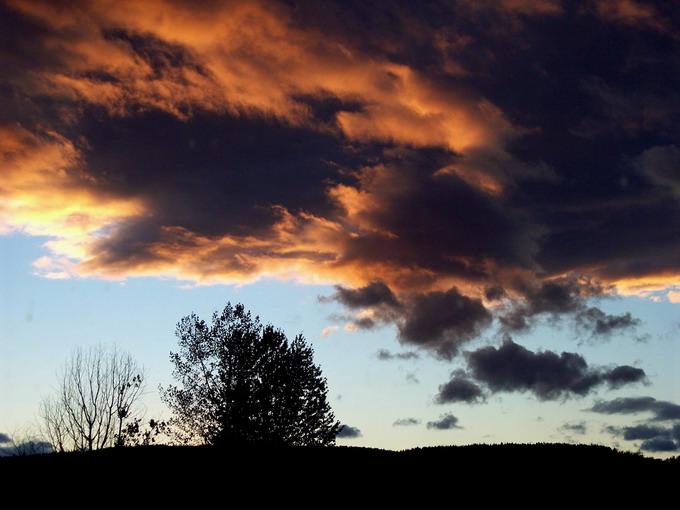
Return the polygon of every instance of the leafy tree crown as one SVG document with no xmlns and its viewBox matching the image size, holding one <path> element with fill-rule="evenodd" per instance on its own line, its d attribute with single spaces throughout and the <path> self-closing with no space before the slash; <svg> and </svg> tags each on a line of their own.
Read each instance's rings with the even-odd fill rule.
<svg viewBox="0 0 680 510">
<path fill-rule="evenodd" d="M 238 444 L 248 442 L 260 442 L 291 445 L 333 445 L 339 428 L 327 400 L 327 383 L 319 367 L 313 363 L 313 350 L 300 334 L 290 343 L 283 332 L 270 325 L 264 326 L 239 304 L 235 306 L 228 304 L 221 313 L 214 312 L 211 326 L 194 314 L 184 317 L 177 325 L 176 332 L 179 342 L 179 351 L 170 355 L 174 367 L 173 376 L 180 384 L 163 389 L 162 398 L 174 412 L 173 425 L 183 434 L 185 440 L 198 440 L 208 444 Z"/>
</svg>

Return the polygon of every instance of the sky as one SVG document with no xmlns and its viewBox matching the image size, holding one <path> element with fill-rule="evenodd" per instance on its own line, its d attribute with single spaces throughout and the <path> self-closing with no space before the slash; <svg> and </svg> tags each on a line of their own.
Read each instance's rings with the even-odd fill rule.
<svg viewBox="0 0 680 510">
<path fill-rule="evenodd" d="M 263 1 L 100 0 L 81 1 L 0 0 L 0 442 L 25 434 L 38 419 L 40 400 L 54 390 L 58 370 L 76 347 L 119 345 L 147 370 L 146 415 L 169 418 L 157 389 L 173 382 L 169 353 L 176 348 L 175 324 L 193 311 L 205 319 L 231 301 L 293 336 L 304 334 L 329 385 L 329 402 L 344 428 L 337 444 L 399 449 L 421 446 L 511 442 L 597 443 L 659 457 L 679 454 L 680 444 L 680 2 L 631 0 Z"/>
</svg>

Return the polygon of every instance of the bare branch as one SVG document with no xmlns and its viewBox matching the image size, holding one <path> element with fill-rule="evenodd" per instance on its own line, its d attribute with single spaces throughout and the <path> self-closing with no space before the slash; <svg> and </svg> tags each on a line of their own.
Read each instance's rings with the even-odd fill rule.
<svg viewBox="0 0 680 510">
<path fill-rule="evenodd" d="M 41 403 L 40 412 L 42 433 L 57 451 L 84 450 L 92 450 L 115 446 L 127 423 L 137 419 L 142 410 L 136 405 L 145 388 L 145 372 L 128 353 L 124 353 L 115 347 L 106 350 L 102 345 L 85 350 L 77 348 L 58 376 L 58 388 L 55 397 L 45 397 Z"/>
</svg>

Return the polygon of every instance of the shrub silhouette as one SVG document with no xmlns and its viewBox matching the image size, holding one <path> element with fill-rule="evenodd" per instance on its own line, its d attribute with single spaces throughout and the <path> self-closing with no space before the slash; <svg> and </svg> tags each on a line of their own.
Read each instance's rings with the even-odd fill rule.
<svg viewBox="0 0 680 510">
<path fill-rule="evenodd" d="M 221 313 L 215 312 L 210 326 L 194 314 L 184 317 L 178 324 L 176 329 L 180 350 L 170 355 L 175 368 L 172 374 L 181 385 L 167 387 L 162 392 L 162 398 L 174 413 L 171 424 L 185 442 L 200 442 L 216 445 L 231 445 L 255 442 L 284 445 L 333 445 L 339 428 L 327 400 L 327 385 L 319 367 L 313 363 L 313 351 L 300 334 L 290 344 L 284 333 L 270 325 L 263 326 L 240 303 L 234 307 L 228 304 Z"/>
</svg>

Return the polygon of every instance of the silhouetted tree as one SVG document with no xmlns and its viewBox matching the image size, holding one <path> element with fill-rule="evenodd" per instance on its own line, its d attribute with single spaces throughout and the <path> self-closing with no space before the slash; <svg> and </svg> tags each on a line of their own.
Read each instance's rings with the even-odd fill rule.
<svg viewBox="0 0 680 510">
<path fill-rule="evenodd" d="M 229 303 L 221 313 L 214 312 L 211 327 L 194 314 L 185 317 L 177 324 L 176 335 L 179 340 L 180 352 L 171 354 L 171 360 L 175 366 L 173 375 L 182 386 L 171 386 L 162 391 L 162 398 L 174 412 L 171 424 L 185 434 L 185 440 L 198 440 L 208 444 L 238 444 L 252 442 L 292 445 L 333 445 L 339 428 L 327 400 L 327 382 L 313 361 L 313 351 L 300 334 L 290 344 L 284 333 L 270 325 L 264 326 L 239 304 L 233 307 Z"/>
<path fill-rule="evenodd" d="M 60 374 L 55 394 L 44 398 L 40 406 L 41 432 L 57 451 L 77 451 L 94 450 L 113 446 L 117 444 L 127 423 L 135 419 L 139 411 L 136 404 L 144 389 L 144 372 L 130 355 L 115 348 L 108 350 L 100 346 L 85 351 L 80 348 L 76 349 Z"/>
</svg>

